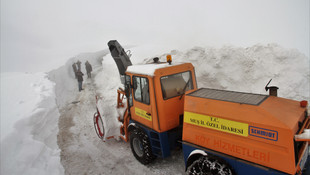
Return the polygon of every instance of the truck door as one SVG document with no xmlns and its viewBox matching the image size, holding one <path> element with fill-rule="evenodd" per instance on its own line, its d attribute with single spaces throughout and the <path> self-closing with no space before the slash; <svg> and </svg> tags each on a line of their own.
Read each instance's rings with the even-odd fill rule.
<svg viewBox="0 0 310 175">
<path fill-rule="evenodd" d="M 133 106 L 131 107 L 132 115 L 132 119 L 151 128 L 152 128 L 152 121 L 153 119 L 152 114 L 152 110 L 150 101 L 150 87 L 149 89 L 150 82 L 148 78 L 147 77 L 139 76 L 133 76 L 133 86 L 134 84 L 133 93 Z"/>
</svg>

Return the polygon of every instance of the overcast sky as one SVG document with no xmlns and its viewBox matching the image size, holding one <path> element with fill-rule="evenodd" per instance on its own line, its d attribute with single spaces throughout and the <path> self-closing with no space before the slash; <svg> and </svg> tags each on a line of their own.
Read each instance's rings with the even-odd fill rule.
<svg viewBox="0 0 310 175">
<path fill-rule="evenodd" d="M 174 0 L 117 0 L 113 1 L 100 0 L 1 0 L 1 72 L 14 71 L 27 71 L 31 72 L 46 71 L 64 64 L 67 59 L 84 52 L 92 52 L 107 49 L 107 42 L 112 39 L 116 39 L 123 45 L 160 44 L 164 44 L 173 49 L 187 49 L 197 46 L 209 46 L 220 47 L 227 44 L 244 47 L 249 47 L 259 43 L 261 44 L 276 43 L 286 48 L 295 48 L 309 57 L 309 20 L 309 0 Z"/>
</svg>

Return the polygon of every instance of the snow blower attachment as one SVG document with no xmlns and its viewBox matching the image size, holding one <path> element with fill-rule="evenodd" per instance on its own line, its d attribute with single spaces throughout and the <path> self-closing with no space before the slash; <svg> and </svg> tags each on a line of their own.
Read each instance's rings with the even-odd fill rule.
<svg viewBox="0 0 310 175">
<path fill-rule="evenodd" d="M 125 72 L 128 66 L 131 66 L 132 64 L 130 60 L 130 55 L 131 57 L 130 51 L 126 53 L 123 47 L 116 40 L 112 40 L 108 42 L 109 49 L 114 60 L 118 68 L 122 84 L 126 87 L 124 91 L 122 87 L 117 90 L 118 94 L 117 99 L 117 107 L 116 107 L 119 114 L 118 121 L 122 123 L 120 127 L 120 138 L 127 142 L 128 140 L 128 136 L 127 127 L 129 123 L 129 116 L 128 112 L 127 103 L 123 103 L 128 99 L 128 95 L 130 86 L 130 82 L 125 84 L 125 81 L 128 82 L 125 78 Z M 114 138 L 114 136 L 109 135 L 108 131 L 110 126 L 106 126 L 107 124 L 107 119 L 106 116 L 103 116 L 103 111 L 102 106 L 103 108 L 103 103 L 102 99 L 96 96 L 97 111 L 94 115 L 94 124 L 96 132 L 99 138 L 103 140 L 104 141 L 111 138 Z M 107 117 L 111 117 L 112 116 L 107 116 Z"/>
<path fill-rule="evenodd" d="M 101 116 L 101 112 L 99 111 L 98 106 L 96 111 L 93 116 L 94 126 L 97 136 L 102 140 L 105 140 L 105 129 L 103 120 Z M 98 101 L 100 101 L 100 99 L 97 95 L 96 97 L 96 101 L 97 107 L 99 102 L 99 105 L 102 104 Z"/>
<path fill-rule="evenodd" d="M 94 123 L 94 127 L 97 135 L 101 140 L 106 141 L 108 139 L 114 138 L 114 136 L 107 135 L 106 130 L 109 130 L 107 126 L 105 125 L 107 124 L 105 116 L 103 116 L 103 109 L 101 108 L 102 106 L 102 99 L 100 97 L 96 96 L 96 102 L 97 106 L 96 111 L 94 114 L 93 119 Z"/>
</svg>

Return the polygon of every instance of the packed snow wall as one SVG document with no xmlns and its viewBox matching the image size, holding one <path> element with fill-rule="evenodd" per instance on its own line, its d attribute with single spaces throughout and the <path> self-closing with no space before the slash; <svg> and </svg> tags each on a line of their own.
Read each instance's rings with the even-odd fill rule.
<svg viewBox="0 0 310 175">
<path fill-rule="evenodd" d="M 1 86 L 1 91 L 2 97 L 7 103 L 0 105 L 6 109 L 1 112 L 1 129 L 6 128 L 5 133 L 1 132 L 1 174 L 46 174 L 47 172 L 50 174 L 63 174 L 64 170 L 60 162 L 60 151 L 57 144 L 58 122 L 59 113 L 55 101 L 55 84 L 48 79 L 46 73 L 7 73 L 5 74 L 1 74 L 1 79 L 4 79 L 4 83 Z"/>
<path fill-rule="evenodd" d="M 81 70 L 84 74 L 84 78 L 88 76 L 86 76 L 85 62 L 88 60 L 93 67 L 93 69 L 95 69 L 101 66 L 102 57 L 107 54 L 108 54 L 108 49 L 92 53 L 82 53 L 76 56 L 69 59 L 68 60 L 65 65 L 62 66 L 56 69 L 49 72 L 49 79 L 56 83 L 55 91 L 56 91 L 57 100 L 57 104 L 59 108 L 60 109 L 64 107 L 68 104 L 74 102 L 76 98 L 76 94 L 78 93 L 78 83 L 75 77 L 72 65 L 78 61 L 82 62 L 81 63 Z"/>
<path fill-rule="evenodd" d="M 310 101 L 310 79 L 309 66 L 310 62 L 309 58 L 295 49 L 286 49 L 276 44 L 271 44 L 267 45 L 255 45 L 251 47 L 245 48 L 226 46 L 218 49 L 210 47 L 206 48 L 199 47 L 195 47 L 185 52 L 175 50 L 170 52 L 175 62 L 191 62 L 194 66 L 196 71 L 196 75 L 198 83 L 198 87 L 204 87 L 253 93 L 268 94 L 264 88 L 270 79 L 272 79 L 270 86 L 275 86 L 279 87 L 278 96 L 281 97 L 297 100 L 306 100 Z M 164 60 L 165 55 L 161 55 L 161 60 Z"/>
</svg>

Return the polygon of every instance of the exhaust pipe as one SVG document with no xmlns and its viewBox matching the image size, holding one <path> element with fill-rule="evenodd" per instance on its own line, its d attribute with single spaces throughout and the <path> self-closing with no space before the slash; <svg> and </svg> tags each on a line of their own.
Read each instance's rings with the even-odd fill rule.
<svg viewBox="0 0 310 175">
<path fill-rule="evenodd" d="M 278 97 L 277 96 L 277 91 L 279 88 L 275 86 L 270 86 L 272 87 L 268 87 L 269 91 L 269 95 L 272 96 Z"/>
<path fill-rule="evenodd" d="M 275 86 L 272 86 L 268 87 L 268 86 L 270 83 L 272 79 L 270 79 L 270 80 L 265 87 L 265 90 L 268 91 L 269 89 L 269 96 L 273 96 L 277 97 L 277 92 L 279 88 Z"/>
</svg>

